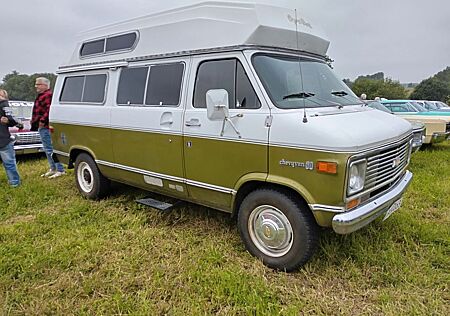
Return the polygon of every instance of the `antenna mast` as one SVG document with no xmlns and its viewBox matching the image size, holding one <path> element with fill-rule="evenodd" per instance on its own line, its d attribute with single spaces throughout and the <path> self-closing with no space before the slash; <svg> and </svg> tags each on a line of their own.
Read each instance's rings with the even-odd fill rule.
<svg viewBox="0 0 450 316">
<path fill-rule="evenodd" d="M 294 9 L 295 13 L 295 18 L 296 38 L 296 42 L 297 50 L 300 51 L 299 42 L 299 34 L 298 27 L 299 21 L 297 13 L 297 9 Z M 299 59 L 298 62 L 300 75 L 301 85 L 301 91 L 304 92 L 303 77 L 301 63 L 301 58 L 299 55 Z M 306 113 L 306 102 L 304 98 L 303 101 L 303 110 L 304 114 L 302 123 L 307 123 L 308 121 Z"/>
</svg>

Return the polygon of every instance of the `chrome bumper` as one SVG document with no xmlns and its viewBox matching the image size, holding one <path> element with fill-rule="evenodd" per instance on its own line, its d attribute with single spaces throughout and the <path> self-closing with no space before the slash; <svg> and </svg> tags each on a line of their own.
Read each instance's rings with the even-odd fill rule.
<svg viewBox="0 0 450 316">
<path fill-rule="evenodd" d="M 406 171 L 405 175 L 400 179 L 396 185 L 389 189 L 385 194 L 368 203 L 345 213 L 340 214 L 333 216 L 332 225 L 334 231 L 339 234 L 347 234 L 355 231 L 367 225 L 386 212 L 392 205 L 395 202 L 401 197 L 409 185 L 413 177 L 412 172 Z"/>
<path fill-rule="evenodd" d="M 431 143 L 439 143 L 444 141 L 450 138 L 450 132 L 444 132 L 440 133 L 436 132 L 438 133 L 433 133 L 431 141 Z"/>
<path fill-rule="evenodd" d="M 42 143 L 37 143 L 39 144 L 28 144 L 18 145 L 14 145 L 14 148 L 16 155 L 20 155 L 27 154 L 43 152 L 43 147 Z"/>
</svg>

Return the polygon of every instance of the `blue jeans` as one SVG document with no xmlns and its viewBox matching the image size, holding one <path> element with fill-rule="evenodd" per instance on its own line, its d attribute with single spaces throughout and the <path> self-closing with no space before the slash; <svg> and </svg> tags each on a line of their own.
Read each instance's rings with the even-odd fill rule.
<svg viewBox="0 0 450 316">
<path fill-rule="evenodd" d="M 16 186 L 20 185 L 20 177 L 17 170 L 15 153 L 14 146 L 12 142 L 9 143 L 9 144 L 4 147 L 0 148 L 0 156 L 2 160 L 6 173 L 9 183 L 12 186 Z"/>
<path fill-rule="evenodd" d="M 64 168 L 62 164 L 58 162 L 55 162 L 52 157 L 53 152 L 53 148 L 52 143 L 50 131 L 49 129 L 44 127 L 45 128 L 40 128 L 38 129 L 46 156 L 51 170 L 60 172 L 64 172 Z"/>
</svg>

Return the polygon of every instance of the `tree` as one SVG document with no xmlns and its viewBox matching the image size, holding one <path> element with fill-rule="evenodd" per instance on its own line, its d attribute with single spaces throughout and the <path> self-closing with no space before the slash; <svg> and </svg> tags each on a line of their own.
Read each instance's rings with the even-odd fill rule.
<svg viewBox="0 0 450 316">
<path fill-rule="evenodd" d="M 48 78 L 51 82 L 51 86 L 53 87 L 55 83 L 56 79 L 56 75 L 51 73 L 36 73 L 32 75 L 20 74 L 16 71 L 11 72 L 13 73 L 8 74 L 3 78 L 3 82 L 0 86 L 0 88 L 8 91 L 9 97 L 11 100 L 32 101 L 35 99 L 36 95 L 35 87 L 34 86 L 36 78 L 40 77 L 44 77 Z"/>
<path fill-rule="evenodd" d="M 446 69 L 438 73 L 434 76 L 430 78 L 423 80 L 415 89 L 411 95 L 411 99 L 422 100 L 431 100 L 447 102 L 450 97 L 450 67 L 447 67 Z"/>
<path fill-rule="evenodd" d="M 381 97 L 389 99 L 405 99 L 407 96 L 407 92 L 405 88 L 398 82 L 391 79 L 376 80 L 370 79 L 366 77 L 360 77 L 353 83 L 352 89 L 356 95 L 366 94 L 368 99 L 373 99 L 377 97 Z"/>
<path fill-rule="evenodd" d="M 370 75 L 359 76 L 356 80 L 361 79 L 379 80 L 383 80 L 385 79 L 384 74 L 383 72 L 380 72 Z"/>
</svg>

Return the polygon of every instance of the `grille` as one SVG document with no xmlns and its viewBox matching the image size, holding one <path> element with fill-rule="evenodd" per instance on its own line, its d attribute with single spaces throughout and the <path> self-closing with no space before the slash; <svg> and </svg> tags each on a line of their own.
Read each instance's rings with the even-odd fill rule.
<svg viewBox="0 0 450 316">
<path fill-rule="evenodd" d="M 38 132 L 27 132 L 23 133 L 17 133 L 15 134 L 16 140 L 16 144 L 29 144 L 40 143 L 41 141 L 40 136 Z"/>
<path fill-rule="evenodd" d="M 367 163 L 366 178 L 364 190 L 367 192 L 367 190 L 372 191 L 378 188 L 391 183 L 398 179 L 398 178 L 404 171 L 408 165 L 410 152 L 410 144 L 409 139 L 407 141 L 393 147 L 386 149 L 367 157 Z"/>
</svg>

